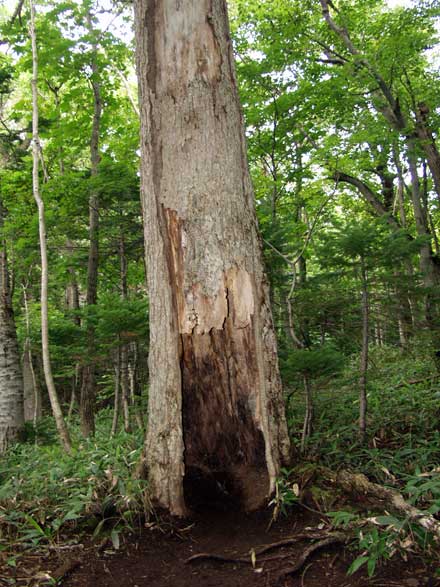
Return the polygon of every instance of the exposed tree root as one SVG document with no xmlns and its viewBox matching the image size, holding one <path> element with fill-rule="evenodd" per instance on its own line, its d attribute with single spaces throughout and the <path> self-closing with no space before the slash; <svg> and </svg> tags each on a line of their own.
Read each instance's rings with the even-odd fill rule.
<svg viewBox="0 0 440 587">
<path fill-rule="evenodd" d="M 295 534 L 295 535 L 276 542 L 270 544 L 264 545 L 255 549 L 255 554 L 259 556 L 269 551 L 296 543 L 303 540 L 314 540 L 327 537 L 328 533 L 319 532 L 319 533 L 311 531 Z"/>
<path fill-rule="evenodd" d="M 328 469 L 324 469 L 322 472 L 323 477 L 336 484 L 342 488 L 346 493 L 359 494 L 376 500 L 382 502 L 381 506 L 406 518 L 410 522 L 418 524 L 426 530 L 433 534 L 436 540 L 440 540 L 440 521 L 426 511 L 422 511 L 405 501 L 401 494 L 395 489 L 384 487 L 376 483 L 370 482 L 365 475 L 358 473 L 353 473 L 343 470 L 336 473 Z"/>
<path fill-rule="evenodd" d="M 201 553 L 194 555 L 185 560 L 185 564 L 191 563 L 196 561 L 207 560 L 212 560 L 220 562 L 249 564 L 252 564 L 250 557 L 241 557 L 237 558 L 229 557 L 213 553 Z"/>
<path fill-rule="evenodd" d="M 192 556 L 185 560 L 185 564 L 205 560 L 213 560 L 218 562 L 248 564 L 255 566 L 257 563 L 257 558 L 263 554 L 275 549 L 280 548 L 305 540 L 316 539 L 320 538 L 320 540 L 306 548 L 300 556 L 294 566 L 289 567 L 277 576 L 277 579 L 301 569 L 307 560 L 314 551 L 334 543 L 345 543 L 349 539 L 349 535 L 345 533 L 336 533 L 328 534 L 308 532 L 309 533 L 301 533 L 274 543 L 268 544 L 251 550 L 250 554 L 244 555 L 237 557 L 229 557 L 213 553 L 200 553 Z M 264 557 L 258 559 L 258 564 L 292 557 L 292 551 L 274 556 Z"/>
<path fill-rule="evenodd" d="M 299 571 L 304 565 L 313 553 L 328 546 L 338 543 L 346 543 L 348 539 L 348 535 L 343 533 L 334 533 L 319 541 L 308 546 L 298 557 L 294 564 L 281 570 L 276 577 L 276 583 L 278 584 L 284 578 Z"/>
</svg>

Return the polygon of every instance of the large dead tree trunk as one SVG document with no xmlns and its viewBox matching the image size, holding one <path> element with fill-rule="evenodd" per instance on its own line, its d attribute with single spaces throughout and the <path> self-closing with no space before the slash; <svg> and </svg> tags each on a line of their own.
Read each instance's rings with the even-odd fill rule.
<svg viewBox="0 0 440 587">
<path fill-rule="evenodd" d="M 4 209 L 0 200 L 0 455 L 14 442 L 18 439 L 24 428 L 23 397 L 23 384 L 14 318 L 12 308 L 12 303 L 7 262 L 6 247 L 2 234 Z"/>
<path fill-rule="evenodd" d="M 185 514 L 194 488 L 190 480 L 212 478 L 224 481 L 246 509 L 258 508 L 273 489 L 281 464 L 288 459 L 289 447 L 268 291 L 264 275 L 238 95 L 225 0 L 136 0 L 137 65 L 140 85 L 142 164 L 142 196 L 147 254 L 150 307 L 150 367 L 149 422 L 144 453 L 154 500 L 176 514 Z"/>
</svg>

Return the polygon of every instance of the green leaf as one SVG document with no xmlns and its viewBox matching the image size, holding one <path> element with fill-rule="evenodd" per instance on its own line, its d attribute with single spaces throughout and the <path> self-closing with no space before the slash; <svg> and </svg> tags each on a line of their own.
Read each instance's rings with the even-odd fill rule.
<svg viewBox="0 0 440 587">
<path fill-rule="evenodd" d="M 44 536 L 46 535 L 44 530 L 30 515 L 26 514 L 24 516 L 26 521 L 36 530 L 38 534 Z"/>
<path fill-rule="evenodd" d="M 111 533 L 111 538 L 113 546 L 115 550 L 119 550 L 120 546 L 119 532 L 117 530 L 113 529 Z"/>
<path fill-rule="evenodd" d="M 367 564 L 367 568 L 368 576 L 371 578 L 374 574 L 376 566 L 377 560 L 375 557 L 370 557 Z"/>
<path fill-rule="evenodd" d="M 370 560 L 369 557 L 365 556 L 358 556 L 352 563 L 349 568 L 347 572 L 348 575 L 352 575 L 357 572 L 360 568 L 360 567 L 366 563 Z"/>
<path fill-rule="evenodd" d="M 100 520 L 95 529 L 92 536 L 92 539 L 95 539 L 99 536 L 106 521 L 105 517 L 104 519 Z"/>
</svg>

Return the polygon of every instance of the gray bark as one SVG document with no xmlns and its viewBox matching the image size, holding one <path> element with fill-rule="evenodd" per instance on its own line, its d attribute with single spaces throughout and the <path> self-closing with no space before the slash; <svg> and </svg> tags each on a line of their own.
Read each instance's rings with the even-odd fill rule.
<svg viewBox="0 0 440 587">
<path fill-rule="evenodd" d="M 411 195 L 416 229 L 418 236 L 425 237 L 430 237 L 426 212 L 422 204 L 422 199 L 420 191 L 420 182 L 418 177 L 416 147 L 414 142 L 410 142 L 407 155 L 411 180 Z M 440 280 L 440 267 L 433 254 L 430 242 L 427 242 L 421 246 L 420 257 L 420 267 L 423 277 L 425 287 L 429 289 L 437 286 Z"/>
<path fill-rule="evenodd" d="M 33 421 L 34 427 L 42 415 L 42 401 L 40 385 L 37 379 L 33 363 L 30 333 L 30 320 L 29 311 L 28 292 L 27 287 L 23 284 L 23 296 L 26 324 L 26 336 L 22 358 L 22 367 L 24 391 L 24 413 L 25 421 Z"/>
<path fill-rule="evenodd" d="M 0 455 L 12 444 L 19 439 L 24 427 L 23 396 L 23 384 L 19 352 L 13 313 L 7 261 L 6 247 L 3 237 L 3 220 L 4 209 L 0 200 Z"/>
<path fill-rule="evenodd" d="M 160 505 L 181 516 L 187 511 L 183 486 L 184 476 L 194 470 L 204 475 L 226 474 L 241 494 L 241 503 L 246 510 L 260 507 L 274 488 L 281 464 L 289 458 L 289 446 L 277 360 L 276 344 L 256 222 L 253 191 L 250 183 L 225 0 L 208 0 L 136 0 L 137 63 L 140 86 L 142 164 L 142 197 L 147 256 L 150 309 L 150 370 L 149 417 L 145 451 L 152 496 Z"/>
<path fill-rule="evenodd" d="M 438 198 L 440 201 L 440 156 L 435 139 L 429 125 L 428 116 L 429 110 L 426 104 L 420 103 L 418 107 L 416 114 L 417 119 L 416 132 L 419 142 L 425 154 Z"/>
</svg>

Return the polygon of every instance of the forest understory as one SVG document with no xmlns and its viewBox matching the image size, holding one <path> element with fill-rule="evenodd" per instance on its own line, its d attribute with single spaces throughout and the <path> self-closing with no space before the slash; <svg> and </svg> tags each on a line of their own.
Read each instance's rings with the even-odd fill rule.
<svg viewBox="0 0 440 587">
<path fill-rule="evenodd" d="M 139 456 L 140 432 L 126 433 L 122 430 L 110 439 L 111 412 L 102 413 L 95 440 L 82 441 L 82 449 L 66 460 L 49 420 L 35 433 L 30 426 L 28 442 L 14 447 L 0 466 L 0 526 L 2 534 L 0 541 L 0 585 L 140 586 L 146 583 L 153 586 L 250 585 L 321 585 L 411 587 L 440 585 L 438 542 L 404 513 L 392 509 L 380 496 L 336 482 L 337 472 L 349 471 L 354 476 L 361 471 L 380 487 L 398 491 L 407 503 L 435 517 L 439 509 L 440 483 L 437 403 L 440 381 L 428 359 L 403 358 L 400 350 L 382 348 L 373 353 L 370 375 L 371 386 L 368 443 L 355 443 L 357 399 L 353 386 L 357 370 L 349 366 L 340 376 L 318 379 L 315 384 L 317 426 L 307 442 L 307 452 L 300 456 L 301 434 L 296 432 L 293 468 L 284 471 L 273 500 L 262 512 L 244 514 L 223 488 L 213 485 L 193 498 L 194 515 L 182 521 L 151 509 L 145 483 L 132 478 Z M 302 386 L 291 388 L 288 416 L 291 430 L 299 429 L 304 416 L 304 400 Z"/>
</svg>

